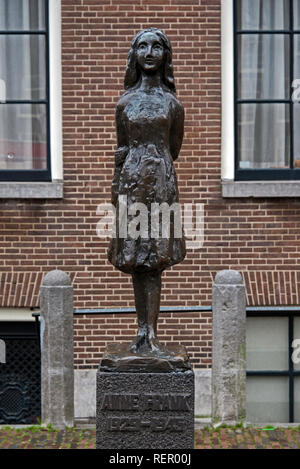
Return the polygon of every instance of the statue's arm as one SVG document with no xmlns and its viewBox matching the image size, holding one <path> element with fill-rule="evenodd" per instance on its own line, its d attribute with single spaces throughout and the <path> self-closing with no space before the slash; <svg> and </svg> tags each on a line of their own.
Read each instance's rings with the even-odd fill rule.
<svg viewBox="0 0 300 469">
<path fill-rule="evenodd" d="M 117 150 L 115 152 L 115 163 L 116 167 L 118 166 L 122 166 L 126 158 L 128 151 L 128 138 L 126 129 L 123 120 L 123 115 L 124 106 L 122 103 L 118 103 L 116 110 L 116 114 L 115 118 L 116 122 L 117 146 Z"/>
<path fill-rule="evenodd" d="M 177 99 L 173 107 L 172 118 L 172 122 L 170 132 L 170 150 L 173 160 L 177 159 L 181 148 L 184 132 L 184 109 L 181 103 Z"/>
<path fill-rule="evenodd" d="M 125 106 L 121 106 L 119 102 L 116 108 L 116 124 L 117 144 L 117 148 L 115 152 L 115 168 L 114 177 L 112 183 L 112 196 L 111 200 L 112 204 L 116 207 L 119 194 L 119 182 L 120 176 L 124 162 L 128 153 L 128 139 L 126 130 L 125 126 L 123 122 L 122 114 Z"/>
</svg>

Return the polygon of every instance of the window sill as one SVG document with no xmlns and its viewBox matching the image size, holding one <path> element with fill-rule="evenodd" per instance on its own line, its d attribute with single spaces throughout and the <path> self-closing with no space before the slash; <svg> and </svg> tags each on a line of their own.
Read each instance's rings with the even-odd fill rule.
<svg viewBox="0 0 300 469">
<path fill-rule="evenodd" d="M 294 181 L 244 181 L 222 180 L 222 197 L 227 198 L 271 198 L 294 197 L 300 197 L 300 180 Z"/>
<path fill-rule="evenodd" d="M 63 198 L 63 181 L 41 182 L 8 182 L 2 181 L 0 184 L 0 198 L 3 199 L 59 199 Z"/>
</svg>

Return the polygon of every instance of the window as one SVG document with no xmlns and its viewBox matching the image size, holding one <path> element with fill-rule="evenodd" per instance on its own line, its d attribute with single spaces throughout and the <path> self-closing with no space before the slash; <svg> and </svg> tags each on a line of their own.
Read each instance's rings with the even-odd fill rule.
<svg viewBox="0 0 300 469">
<path fill-rule="evenodd" d="M 0 180 L 5 181 L 51 181 L 50 165 L 49 96 L 48 62 L 48 2 L 44 0 L 0 0 L 0 74 L 1 92 L 0 115 Z"/>
<path fill-rule="evenodd" d="M 253 423 L 290 422 L 300 422 L 300 352 L 299 348 L 300 340 L 300 312 L 298 307 L 276 307 L 272 312 L 272 308 L 247 308 L 247 337 L 246 346 L 247 368 L 247 420 Z"/>
<path fill-rule="evenodd" d="M 300 78 L 300 0 L 233 0 L 234 14 L 234 129 L 235 181 L 274 180 L 300 180 L 300 175 L 300 103 L 293 98 L 297 94 L 293 87 Z"/>
</svg>

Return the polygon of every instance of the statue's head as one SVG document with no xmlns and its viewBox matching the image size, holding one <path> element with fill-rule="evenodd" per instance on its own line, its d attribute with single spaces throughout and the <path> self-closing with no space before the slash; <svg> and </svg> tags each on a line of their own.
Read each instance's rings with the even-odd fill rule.
<svg viewBox="0 0 300 469">
<path fill-rule="evenodd" d="M 155 72 L 155 63 L 159 69 L 163 82 L 172 92 L 176 92 L 174 81 L 172 61 L 172 50 L 170 42 L 166 34 L 157 28 L 152 27 L 143 30 L 136 34 L 132 41 L 130 50 L 128 56 L 128 62 L 125 76 L 124 85 L 126 90 L 132 88 L 139 82 L 141 75 L 141 60 L 139 55 L 142 47 L 146 47 L 147 43 L 150 41 L 157 43 L 157 55 L 152 64 L 145 62 L 144 66 L 150 70 L 152 68 Z M 158 50 L 160 45 L 162 51 L 162 55 Z"/>
</svg>

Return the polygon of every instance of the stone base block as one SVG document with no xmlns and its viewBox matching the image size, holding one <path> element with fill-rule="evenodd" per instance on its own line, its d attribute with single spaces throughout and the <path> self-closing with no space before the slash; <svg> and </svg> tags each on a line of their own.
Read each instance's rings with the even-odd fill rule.
<svg viewBox="0 0 300 469">
<path fill-rule="evenodd" d="M 140 373 L 102 372 L 100 366 L 97 375 L 96 448 L 98 449 L 193 449 L 194 445 L 194 374 L 192 370 L 174 373 Z"/>
<path fill-rule="evenodd" d="M 163 345 L 163 350 L 156 352 L 134 353 L 130 351 L 130 343 L 114 343 L 108 344 L 101 363 L 101 371 L 110 372 L 137 372 L 158 373 L 181 372 L 191 370 L 191 365 L 185 347 L 176 344 L 171 345 L 166 349 Z"/>
</svg>

